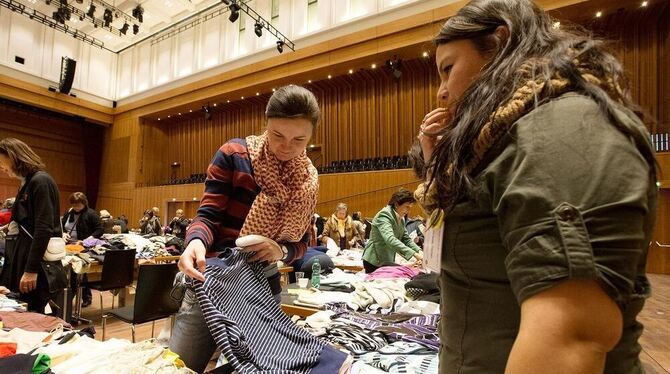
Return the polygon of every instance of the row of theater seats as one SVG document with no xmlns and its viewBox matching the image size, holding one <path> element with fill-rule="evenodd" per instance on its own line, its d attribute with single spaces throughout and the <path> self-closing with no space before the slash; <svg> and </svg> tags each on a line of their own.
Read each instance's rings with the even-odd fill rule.
<svg viewBox="0 0 670 374">
<path fill-rule="evenodd" d="M 334 161 L 328 166 L 324 166 L 317 168 L 320 174 L 351 172 L 368 171 L 380 170 L 399 169 L 410 167 L 408 155 L 397 156 L 378 158 L 358 159 L 354 160 Z"/>
<path fill-rule="evenodd" d="M 319 174 L 322 174 L 368 171 L 406 168 L 410 167 L 409 162 L 409 158 L 406 156 L 397 156 L 378 158 L 359 159 L 355 160 L 334 161 L 328 166 L 317 167 Z M 207 175 L 203 173 L 201 174 L 191 174 L 189 178 L 177 179 L 170 179 L 162 185 L 174 185 L 185 184 L 204 183 Z"/>
<path fill-rule="evenodd" d="M 206 179 L 206 174 L 202 173 L 203 174 L 191 174 L 190 178 L 176 179 L 171 179 L 167 181 L 164 185 L 174 185 L 185 184 L 204 183 Z"/>
</svg>

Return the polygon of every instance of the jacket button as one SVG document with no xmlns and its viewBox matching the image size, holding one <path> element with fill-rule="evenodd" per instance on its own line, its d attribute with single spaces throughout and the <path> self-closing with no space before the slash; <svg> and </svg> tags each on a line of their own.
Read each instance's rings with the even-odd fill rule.
<svg viewBox="0 0 670 374">
<path fill-rule="evenodd" d="M 558 213 L 559 216 L 562 220 L 567 221 L 571 221 L 571 220 L 575 219 L 576 215 L 575 209 L 571 207 L 567 206 L 562 208 L 561 208 Z"/>
</svg>

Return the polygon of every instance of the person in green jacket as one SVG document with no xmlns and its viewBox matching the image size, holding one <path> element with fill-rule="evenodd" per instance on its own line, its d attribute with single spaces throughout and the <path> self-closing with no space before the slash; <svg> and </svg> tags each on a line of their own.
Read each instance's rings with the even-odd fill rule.
<svg viewBox="0 0 670 374">
<path fill-rule="evenodd" d="M 401 188 L 393 194 L 387 206 L 382 209 L 377 213 L 372 222 L 372 228 L 370 234 L 370 238 L 365 247 L 363 255 L 363 261 L 365 272 L 370 273 L 374 271 L 381 266 L 388 263 L 394 263 L 396 252 L 408 260 L 413 257 L 420 261 L 422 260 L 423 254 L 420 247 L 417 246 L 409 236 L 406 230 L 403 217 L 408 214 L 416 201 L 411 191 Z"/>
</svg>

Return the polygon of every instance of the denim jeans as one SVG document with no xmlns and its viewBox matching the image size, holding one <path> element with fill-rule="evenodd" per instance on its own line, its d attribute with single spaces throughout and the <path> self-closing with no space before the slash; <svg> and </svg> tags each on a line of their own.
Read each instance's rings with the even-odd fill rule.
<svg viewBox="0 0 670 374">
<path fill-rule="evenodd" d="M 216 345 L 206 324 L 194 291 L 189 288 L 187 288 L 179 311 L 176 316 L 175 322 L 169 344 L 169 349 L 179 355 L 187 367 L 199 373 L 203 372 L 216 349 Z"/>
</svg>

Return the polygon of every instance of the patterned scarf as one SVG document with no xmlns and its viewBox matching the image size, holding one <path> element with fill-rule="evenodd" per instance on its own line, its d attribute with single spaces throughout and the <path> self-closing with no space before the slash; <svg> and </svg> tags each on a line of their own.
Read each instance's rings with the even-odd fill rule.
<svg viewBox="0 0 670 374">
<path fill-rule="evenodd" d="M 269 149 L 267 139 L 267 132 L 260 136 L 248 136 L 246 141 L 253 169 L 254 177 L 261 190 L 252 205 L 240 232 L 240 236 L 252 234 L 261 235 L 279 242 L 299 242 L 309 227 L 311 218 L 315 209 L 318 192 L 318 174 L 304 150 L 300 156 L 282 163 Z"/>
<path fill-rule="evenodd" d="M 482 163 L 488 153 L 503 137 L 517 120 L 535 108 L 536 100 L 547 87 L 550 95 L 542 97 L 546 99 L 555 98 L 574 89 L 571 81 L 559 75 L 554 76 L 548 80 L 540 78 L 533 78 L 536 64 L 539 60 L 529 60 L 518 69 L 518 76 L 526 82 L 514 92 L 511 99 L 504 103 L 493 112 L 472 145 L 473 155 L 469 162 L 464 166 L 464 171 L 470 173 L 484 166 Z M 444 213 L 439 201 L 450 201 L 453 194 L 448 191 L 446 196 L 438 196 L 437 183 L 420 183 L 414 194 L 417 201 L 430 216 Z M 611 78 L 603 76 L 575 58 L 572 62 L 577 66 L 582 78 L 589 83 L 600 87 L 614 100 L 620 102 L 623 95 L 621 87 Z M 454 173 L 454 165 L 450 164 L 445 173 L 445 178 L 452 178 Z"/>
</svg>

